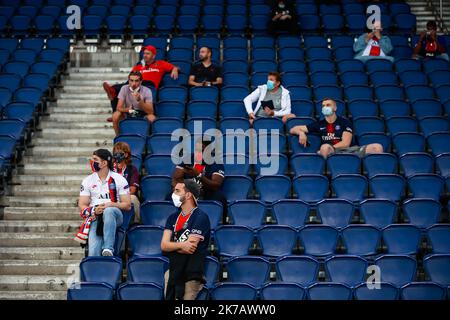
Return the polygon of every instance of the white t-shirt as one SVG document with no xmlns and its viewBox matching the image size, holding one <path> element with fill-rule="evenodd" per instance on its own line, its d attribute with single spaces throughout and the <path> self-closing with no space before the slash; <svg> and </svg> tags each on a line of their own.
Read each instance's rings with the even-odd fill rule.
<svg viewBox="0 0 450 320">
<path fill-rule="evenodd" d="M 111 202 L 111 197 L 108 182 L 111 176 L 115 181 L 117 193 L 117 202 L 120 202 L 120 196 L 130 194 L 129 186 L 127 180 L 121 175 L 110 170 L 107 177 L 104 182 L 99 178 L 98 174 L 95 172 L 84 179 L 82 183 L 80 192 L 80 196 L 89 196 L 91 200 L 90 202 L 90 206 L 94 206 L 102 204 Z"/>
</svg>

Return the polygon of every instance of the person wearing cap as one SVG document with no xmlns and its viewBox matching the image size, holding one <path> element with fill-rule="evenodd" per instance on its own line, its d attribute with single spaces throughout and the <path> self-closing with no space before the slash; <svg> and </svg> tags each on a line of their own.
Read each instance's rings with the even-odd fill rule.
<svg viewBox="0 0 450 320">
<path fill-rule="evenodd" d="M 206 282 L 205 277 L 205 261 L 208 254 L 208 248 L 210 237 L 210 223 L 208 215 L 198 208 L 197 200 L 200 195 L 200 187 L 193 179 L 185 179 L 184 181 L 176 184 L 172 196 L 173 203 L 180 211 L 168 216 L 161 242 L 161 249 L 165 255 L 169 258 L 169 269 L 165 275 L 165 298 L 168 300 L 195 300 L 198 294 L 202 289 Z"/>
<path fill-rule="evenodd" d="M 98 149 L 93 154 L 90 161 L 90 166 L 93 173 L 84 179 L 81 185 L 80 195 L 78 203 L 80 211 L 80 215 L 84 220 L 74 240 L 85 246 L 88 241 L 89 256 L 113 256 L 116 232 L 123 222 L 123 215 L 121 210 L 131 210 L 131 202 L 128 182 L 123 176 L 117 173 L 113 172 L 113 158 L 110 152 L 105 149 Z"/>
<path fill-rule="evenodd" d="M 134 71 L 139 71 L 142 75 L 142 85 L 149 88 L 154 92 L 158 89 L 160 83 L 163 77 L 166 73 L 170 72 L 171 79 L 178 79 L 179 68 L 170 63 L 163 60 L 156 60 L 157 51 L 154 46 L 149 45 L 141 48 L 141 52 L 143 52 L 143 59 L 131 69 Z M 127 83 L 122 83 L 111 86 L 108 82 L 104 82 L 103 87 L 111 102 L 112 109 L 115 113 L 118 102 L 117 95 L 123 85 L 127 85 Z"/>
<path fill-rule="evenodd" d="M 219 86 L 223 83 L 222 74 L 222 70 L 220 66 L 212 62 L 212 49 L 208 47 L 202 47 L 199 51 L 199 62 L 192 65 L 189 77 L 189 85 L 194 87 L 211 86 Z"/>
<path fill-rule="evenodd" d="M 353 48 L 356 54 L 354 58 L 364 62 L 368 60 L 375 59 L 386 59 L 394 63 L 394 58 L 388 55 L 393 49 L 390 38 L 386 35 L 382 35 L 382 26 L 380 21 L 375 21 L 373 25 L 373 30 L 370 32 L 361 35 L 354 44 Z"/>
<path fill-rule="evenodd" d="M 113 123 L 113 127 L 117 136 L 119 133 L 119 122 L 126 117 L 141 118 L 145 118 L 151 123 L 157 119 L 154 113 L 152 92 L 148 87 L 142 86 L 142 74 L 137 71 L 131 71 L 128 77 L 129 81 L 128 85 L 124 85 L 120 90 L 118 97 L 118 102 L 116 111 L 112 114 Z"/>
</svg>

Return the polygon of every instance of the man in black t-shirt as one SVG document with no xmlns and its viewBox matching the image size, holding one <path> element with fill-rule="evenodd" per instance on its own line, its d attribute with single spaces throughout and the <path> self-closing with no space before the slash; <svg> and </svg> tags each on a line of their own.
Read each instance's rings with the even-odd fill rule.
<svg viewBox="0 0 450 320">
<path fill-rule="evenodd" d="M 289 132 L 294 135 L 299 135 L 299 143 L 306 147 L 307 145 L 307 133 L 318 135 L 321 137 L 321 146 L 318 152 L 321 155 L 325 158 L 334 153 L 355 153 L 362 157 L 366 154 L 381 153 L 383 152 L 383 145 L 376 143 L 370 144 L 363 146 L 351 146 L 353 134 L 353 129 L 349 120 L 345 118 L 337 116 L 336 113 L 337 108 L 336 103 L 333 99 L 325 98 L 322 102 L 322 113 L 325 117 L 325 119 L 319 121 L 308 125 L 301 125 L 293 127 Z"/>
<path fill-rule="evenodd" d="M 165 296 L 167 300 L 195 300 L 198 294 L 202 289 L 206 282 L 204 269 L 206 256 L 208 255 L 208 248 L 210 237 L 210 223 L 208 215 L 198 208 L 197 200 L 200 194 L 200 189 L 198 184 L 192 180 L 185 180 L 181 183 L 178 183 L 175 187 L 172 196 L 172 200 L 175 207 L 180 208 L 179 212 L 174 213 L 168 217 L 161 242 L 161 249 L 169 259 L 169 269 L 165 276 Z"/>
<path fill-rule="evenodd" d="M 199 62 L 192 65 L 189 78 L 189 85 L 194 87 L 209 86 L 220 86 L 222 83 L 222 71 L 221 67 L 213 63 L 212 62 L 212 50 L 208 47 L 201 47 L 199 53 Z"/>
</svg>

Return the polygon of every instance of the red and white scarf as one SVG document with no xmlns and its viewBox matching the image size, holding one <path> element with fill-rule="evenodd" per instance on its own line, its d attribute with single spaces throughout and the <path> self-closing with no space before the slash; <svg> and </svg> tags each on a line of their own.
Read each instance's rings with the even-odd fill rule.
<svg viewBox="0 0 450 320">
<path fill-rule="evenodd" d="M 379 39 L 375 36 L 373 36 L 368 42 L 366 47 L 362 55 L 363 56 L 385 56 L 385 54 L 381 48 L 379 44 Z"/>
</svg>

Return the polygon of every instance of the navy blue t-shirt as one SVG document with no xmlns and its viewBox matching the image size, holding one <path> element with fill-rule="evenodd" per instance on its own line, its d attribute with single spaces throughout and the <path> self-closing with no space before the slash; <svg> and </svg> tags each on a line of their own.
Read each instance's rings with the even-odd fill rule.
<svg viewBox="0 0 450 320">
<path fill-rule="evenodd" d="M 353 134 L 353 129 L 351 124 L 349 120 L 345 118 L 338 116 L 335 122 L 331 124 L 324 119 L 307 125 L 308 133 L 317 135 L 321 137 L 322 144 L 329 144 L 334 145 L 342 141 L 343 132 L 348 132 Z"/>
<path fill-rule="evenodd" d="M 209 244 L 210 238 L 210 221 L 208 215 L 201 210 L 197 206 L 193 211 L 188 219 L 179 231 L 175 231 L 176 226 L 178 218 L 181 213 L 175 213 L 169 216 L 166 222 L 165 229 L 172 231 L 171 241 L 178 242 L 184 242 L 188 240 L 189 235 L 194 235 L 199 236 L 201 240 L 198 245 L 197 252 L 207 254 L 207 249 Z"/>
<path fill-rule="evenodd" d="M 204 162 L 201 164 L 196 164 L 194 160 L 194 155 L 193 154 L 191 158 L 191 162 L 187 164 L 186 165 L 193 167 L 194 167 L 200 172 L 204 171 L 204 176 L 207 178 L 211 180 L 213 175 L 217 174 L 225 178 L 225 174 L 224 165 L 215 163 L 211 164 L 207 164 Z M 185 174 L 183 179 L 195 179 L 197 183 L 201 185 L 201 181 L 195 177 Z M 177 167 L 182 169 L 184 164 L 185 163 L 180 163 Z"/>
</svg>

